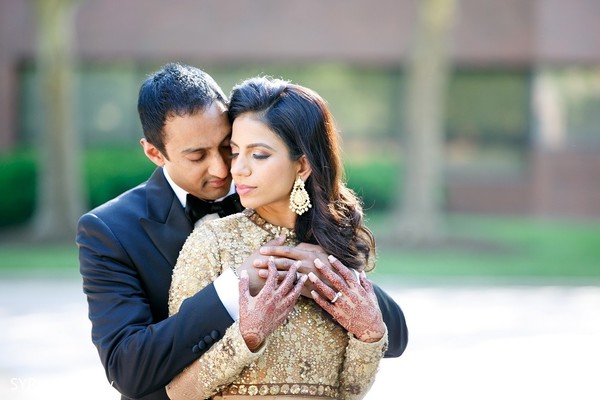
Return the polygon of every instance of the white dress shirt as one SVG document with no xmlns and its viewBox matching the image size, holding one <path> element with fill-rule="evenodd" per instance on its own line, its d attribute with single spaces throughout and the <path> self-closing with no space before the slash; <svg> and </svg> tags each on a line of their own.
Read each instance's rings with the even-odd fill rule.
<svg viewBox="0 0 600 400">
<path fill-rule="evenodd" d="M 218 296 L 233 320 L 235 321 L 239 319 L 239 281 L 231 268 L 227 268 L 221 275 L 217 277 L 213 283 Z M 165 168 L 162 168 L 164 175 L 184 209 L 186 207 L 187 199 L 187 192 L 176 184 L 172 179 Z M 196 227 L 208 220 L 219 218 L 218 214 L 209 214 L 198 220 L 195 224 Z M 235 187 L 232 182 L 230 190 L 227 196 L 235 192 Z"/>
</svg>

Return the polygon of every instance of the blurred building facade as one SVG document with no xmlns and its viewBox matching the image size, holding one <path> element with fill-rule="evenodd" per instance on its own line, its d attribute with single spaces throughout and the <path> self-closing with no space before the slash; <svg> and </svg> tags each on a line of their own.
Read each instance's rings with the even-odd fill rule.
<svg viewBox="0 0 600 400">
<path fill-rule="evenodd" d="M 457 74 L 456 87 L 449 97 L 447 203 L 448 211 L 594 217 L 600 217 L 600 26 L 600 0 L 458 0 L 458 10 L 452 43 L 451 60 Z M 339 63 L 356 67 L 361 71 L 402 71 L 410 51 L 418 3 L 414 0 L 348 0 L 285 2 L 270 0 L 235 0 L 224 2 L 216 0 L 180 0 L 168 3 L 158 0 L 81 0 L 75 15 L 76 37 L 76 54 L 81 65 L 97 71 L 93 78 L 102 81 L 101 70 L 117 65 L 128 71 L 139 71 L 138 65 L 157 65 L 173 60 L 224 68 L 251 63 L 257 64 L 282 63 L 304 65 L 324 63 Z M 32 116 L 22 115 L 28 92 L 36 82 L 27 78 L 35 56 L 35 20 L 29 1 L 0 0 L 0 150 L 10 149 L 22 143 Z M 474 148 L 492 148 L 497 137 L 517 149 L 514 163 L 518 168 L 492 168 L 484 174 L 477 165 L 465 161 Z M 462 92 L 467 99 L 475 92 L 489 100 L 490 104 L 514 85 L 522 116 L 503 117 L 504 106 L 491 106 L 477 115 L 480 99 L 453 104 L 452 93 Z M 104 128 L 125 106 L 97 106 L 81 102 L 80 119 L 96 120 Z M 136 95 L 140 83 L 135 79 L 124 79 L 120 88 Z M 135 104 L 129 104 L 126 113 L 135 114 Z M 485 127 L 486 120 L 498 120 L 493 127 Z M 486 84 L 478 85 L 478 76 L 486 76 Z M 509 99 L 500 105 L 514 106 L 515 101 Z M 512 136 L 506 133 L 512 129 L 517 133 Z M 389 117 L 392 124 L 399 120 Z M 103 95 L 98 91 L 91 97 Z"/>
</svg>

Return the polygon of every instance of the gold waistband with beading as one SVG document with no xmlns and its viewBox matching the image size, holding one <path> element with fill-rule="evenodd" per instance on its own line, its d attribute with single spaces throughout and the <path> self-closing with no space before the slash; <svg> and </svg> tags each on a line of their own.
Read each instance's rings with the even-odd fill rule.
<svg viewBox="0 0 600 400">
<path fill-rule="evenodd" d="M 321 397 L 338 398 L 338 388 L 333 386 L 320 384 L 289 384 L 291 383 L 275 384 L 270 384 L 251 384 L 247 385 L 243 384 L 233 384 L 225 388 L 221 393 L 224 395 L 244 395 L 248 396 L 263 395 L 297 395 Z"/>
</svg>

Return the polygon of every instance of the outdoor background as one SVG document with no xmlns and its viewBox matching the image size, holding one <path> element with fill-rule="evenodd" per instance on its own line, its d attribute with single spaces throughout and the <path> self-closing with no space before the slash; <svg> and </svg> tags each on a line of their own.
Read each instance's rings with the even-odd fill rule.
<svg viewBox="0 0 600 400">
<path fill-rule="evenodd" d="M 0 201 L 0 397 L 8 399 L 67 398 L 119 398 L 107 383 L 91 341 L 74 240 L 76 221 L 81 214 L 145 180 L 155 168 L 138 145 L 142 134 L 136 111 L 138 87 L 149 73 L 172 61 L 192 64 L 210 73 L 228 94 L 234 84 L 257 73 L 281 77 L 314 89 L 328 101 L 342 135 L 347 182 L 363 198 L 369 227 L 374 230 L 378 244 L 378 267 L 370 277 L 392 294 L 405 312 L 410 332 L 409 348 L 401 358 L 383 361 L 377 382 L 367 398 L 414 399 L 546 398 L 600 399 L 596 378 L 600 353 L 600 59 L 600 0 L 377 0 L 281 1 L 153 0 L 0 0 L 0 185 L 4 188 Z"/>
</svg>

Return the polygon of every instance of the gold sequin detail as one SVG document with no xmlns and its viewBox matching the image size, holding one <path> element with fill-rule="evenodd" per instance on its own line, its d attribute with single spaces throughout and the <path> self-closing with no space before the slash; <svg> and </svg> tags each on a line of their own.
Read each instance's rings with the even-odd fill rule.
<svg viewBox="0 0 600 400">
<path fill-rule="evenodd" d="M 182 374 L 193 375 L 198 396 L 209 397 L 220 391 L 225 394 L 248 395 L 286 395 L 321 396 L 344 399 L 361 399 L 372 383 L 387 342 L 387 336 L 378 343 L 362 343 L 351 336 L 311 299 L 301 297 L 283 325 L 274 331 L 264 346 L 256 353 L 250 352 L 245 345 L 237 322 L 226 331 L 225 336 Z M 170 313 L 176 312 L 185 298 L 190 297 L 214 280 L 226 268 L 235 268 L 260 246 L 282 233 L 286 234 L 286 245 L 297 245 L 293 231 L 269 224 L 252 209 L 221 219 L 206 222 L 194 230 L 183 247 L 175 268 L 169 299 Z"/>
</svg>

